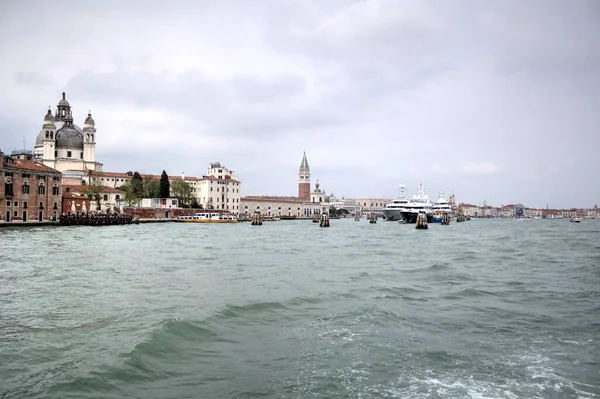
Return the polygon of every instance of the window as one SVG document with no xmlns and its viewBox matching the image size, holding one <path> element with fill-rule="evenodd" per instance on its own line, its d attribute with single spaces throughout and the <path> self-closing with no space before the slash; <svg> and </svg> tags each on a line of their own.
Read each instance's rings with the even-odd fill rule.
<svg viewBox="0 0 600 399">
<path fill-rule="evenodd" d="M 22 178 L 28 178 L 31 176 L 28 174 L 23 173 L 22 176 Z"/>
<path fill-rule="evenodd" d="M 53 181 L 58 181 L 59 179 L 59 177 L 58 176 L 54 176 L 53 179 Z"/>
<path fill-rule="evenodd" d="M 14 201 L 13 204 L 14 207 L 18 207 L 19 206 L 19 202 L 18 201 Z"/>
<path fill-rule="evenodd" d="M 23 203 L 23 208 L 26 209 L 28 208 L 28 203 L 29 202 L 25 201 Z"/>
<path fill-rule="evenodd" d="M 120 199 L 120 195 L 116 195 L 115 198 L 116 201 L 119 201 Z"/>
<path fill-rule="evenodd" d="M 22 194 L 29 194 L 29 186 L 27 182 L 24 182 L 23 186 L 22 187 Z"/>
<path fill-rule="evenodd" d="M 38 195 L 44 195 L 45 193 L 45 186 L 42 184 L 38 186 Z"/>
<path fill-rule="evenodd" d="M 58 203 L 56 202 L 54 202 L 53 207 L 54 210 L 58 209 Z"/>
<path fill-rule="evenodd" d="M 11 196 L 11 198 L 14 194 L 13 189 L 13 185 L 11 180 L 7 180 L 5 183 L 5 195 L 7 196 Z"/>
<path fill-rule="evenodd" d="M 104 194 L 103 199 L 104 201 L 108 201 L 108 195 L 106 194 Z"/>
<path fill-rule="evenodd" d="M 13 176 L 13 172 L 5 172 L 5 176 L 7 177 L 11 177 Z"/>
<path fill-rule="evenodd" d="M 56 159 L 57 155 L 58 157 L 58 153 L 56 150 L 54 155 Z"/>
<path fill-rule="evenodd" d="M 84 152 L 80 153 L 80 158 L 83 159 L 83 153 Z"/>
<path fill-rule="evenodd" d="M 6 206 L 9 207 L 11 206 L 11 201 L 9 201 L 11 200 L 7 201 Z"/>
<path fill-rule="evenodd" d="M 72 152 L 71 151 L 67 151 L 67 157 L 70 158 L 72 157 Z"/>
<path fill-rule="evenodd" d="M 16 209 L 13 214 L 14 217 L 18 217 L 18 212 Z"/>
<path fill-rule="evenodd" d="M 43 202 L 39 202 L 39 209 L 44 209 L 44 205 Z"/>
<path fill-rule="evenodd" d="M 57 196 L 59 195 L 59 188 L 58 186 L 54 186 L 53 188 L 52 195 Z"/>
</svg>

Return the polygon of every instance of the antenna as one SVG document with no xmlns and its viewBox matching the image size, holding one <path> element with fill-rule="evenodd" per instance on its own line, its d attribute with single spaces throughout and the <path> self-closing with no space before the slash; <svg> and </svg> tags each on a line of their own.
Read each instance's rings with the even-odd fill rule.
<svg viewBox="0 0 600 399">
<path fill-rule="evenodd" d="M 23 148 L 25 151 L 26 147 L 26 144 L 25 135 L 23 135 Z"/>
</svg>

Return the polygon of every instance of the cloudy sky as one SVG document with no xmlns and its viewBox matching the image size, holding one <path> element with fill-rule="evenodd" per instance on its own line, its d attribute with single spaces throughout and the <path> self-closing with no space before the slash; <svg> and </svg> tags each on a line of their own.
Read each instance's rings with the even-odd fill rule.
<svg viewBox="0 0 600 399">
<path fill-rule="evenodd" d="M 338 196 L 395 197 L 399 183 L 407 183 L 410 193 L 422 182 L 433 198 L 439 189 L 455 193 L 460 202 L 502 204 L 521 202 L 530 207 L 588 207 L 600 202 L 600 2 L 596 0 L 458 0 L 328 0 L 96 1 L 5 1 L 0 7 L 0 148 L 5 151 L 32 146 L 49 104 L 54 108 L 64 90 L 71 103 L 76 123 L 81 125 L 90 108 L 97 126 L 97 156 L 106 171 L 168 172 L 172 174 L 203 175 L 209 162 L 218 161 L 235 171 L 243 182 L 244 194 L 290 195 L 297 191 L 297 174 L 303 151 L 307 151 L 313 182 L 318 178 L 322 187 Z"/>
</svg>

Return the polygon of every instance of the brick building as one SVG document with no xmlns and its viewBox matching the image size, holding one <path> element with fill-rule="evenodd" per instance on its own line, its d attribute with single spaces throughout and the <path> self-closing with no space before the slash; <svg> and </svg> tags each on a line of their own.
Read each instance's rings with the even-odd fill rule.
<svg viewBox="0 0 600 399">
<path fill-rule="evenodd" d="M 28 159 L 20 159 L 0 152 L 0 221 L 8 222 L 15 221 L 37 221 L 50 220 L 58 217 L 61 210 L 61 172 Z"/>
</svg>

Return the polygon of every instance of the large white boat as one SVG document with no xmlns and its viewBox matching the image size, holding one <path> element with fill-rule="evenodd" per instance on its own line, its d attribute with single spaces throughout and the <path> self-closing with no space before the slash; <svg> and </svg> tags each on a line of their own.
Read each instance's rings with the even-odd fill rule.
<svg viewBox="0 0 600 399">
<path fill-rule="evenodd" d="M 433 211 L 432 207 L 433 205 L 425 191 L 422 184 L 420 184 L 416 192 L 412 197 L 405 205 L 403 209 L 401 209 L 400 213 L 405 223 L 413 224 L 416 223 L 417 218 L 420 213 L 424 212 L 427 216 L 427 221 L 431 222 Z"/>
<path fill-rule="evenodd" d="M 177 220 L 179 222 L 204 223 L 237 223 L 238 220 L 235 216 L 228 213 L 210 212 L 200 212 L 195 214 L 192 216 L 179 216 Z"/>
<path fill-rule="evenodd" d="M 404 219 L 402 219 L 401 210 L 405 208 L 406 204 L 408 204 L 409 200 L 406 193 L 406 186 L 403 184 L 399 184 L 399 193 L 398 198 L 394 199 L 383 208 L 382 212 L 384 216 L 386 221 L 400 221 Z"/>
<path fill-rule="evenodd" d="M 452 218 L 452 210 L 451 206 L 449 202 L 445 197 L 443 191 L 440 191 L 438 197 L 436 201 L 432 206 L 433 215 L 431 221 L 433 223 L 441 223 L 443 219 L 444 214 L 447 214 L 449 218 Z"/>
</svg>

